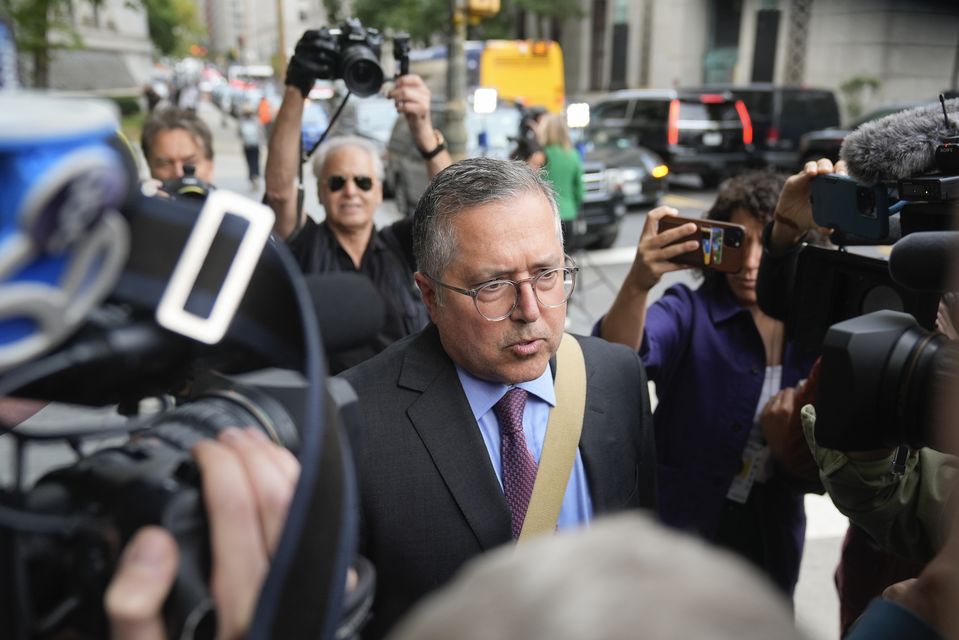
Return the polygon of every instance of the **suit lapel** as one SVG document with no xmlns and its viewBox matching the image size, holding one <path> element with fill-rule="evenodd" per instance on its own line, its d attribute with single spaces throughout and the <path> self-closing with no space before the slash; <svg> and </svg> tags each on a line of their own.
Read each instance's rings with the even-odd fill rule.
<svg viewBox="0 0 959 640">
<path fill-rule="evenodd" d="M 510 517 L 502 491 L 490 461 L 488 453 L 453 364 L 442 349 L 436 329 L 432 325 L 418 337 L 406 354 L 399 382 L 401 386 L 422 392 L 420 397 L 409 406 L 407 414 L 464 517 L 484 550 L 510 541 Z"/>
<path fill-rule="evenodd" d="M 629 434 L 619 433 L 610 428 L 610 419 L 605 408 L 609 406 L 606 390 L 591 382 L 595 371 L 587 357 L 586 363 L 587 373 L 587 397 L 583 428 L 579 445 L 586 473 L 595 516 L 621 507 L 627 503 L 631 490 L 637 479 L 632 477 L 623 478 L 624 468 L 614 462 L 623 458 L 624 438 Z"/>
</svg>

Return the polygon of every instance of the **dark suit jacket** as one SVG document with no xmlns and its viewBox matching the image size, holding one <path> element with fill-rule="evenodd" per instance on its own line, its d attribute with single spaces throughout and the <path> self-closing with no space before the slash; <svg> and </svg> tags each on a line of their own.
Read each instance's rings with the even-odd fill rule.
<svg viewBox="0 0 959 640">
<path fill-rule="evenodd" d="M 361 421 L 348 430 L 358 476 L 362 511 L 360 553 L 372 561 L 378 573 L 373 618 L 362 637 L 381 638 L 409 608 L 427 593 L 444 584 L 468 559 L 511 540 L 510 514 L 481 435 L 451 360 L 442 349 L 436 327 L 432 326 L 396 343 L 379 355 L 342 374 L 358 393 Z M 579 337 L 587 367 L 586 409 L 580 447 L 595 515 L 636 507 L 653 508 L 655 498 L 655 449 L 645 373 L 635 351 L 594 338 Z"/>
</svg>

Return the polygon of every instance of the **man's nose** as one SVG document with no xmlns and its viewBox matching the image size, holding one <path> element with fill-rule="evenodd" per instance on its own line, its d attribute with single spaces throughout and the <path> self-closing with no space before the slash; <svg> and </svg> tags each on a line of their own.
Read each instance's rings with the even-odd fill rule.
<svg viewBox="0 0 959 640">
<path fill-rule="evenodd" d="M 511 317 L 516 320 L 526 322 L 535 322 L 540 316 L 540 311 L 539 304 L 534 291 L 532 282 L 524 282 L 517 285 L 517 301 Z"/>
</svg>

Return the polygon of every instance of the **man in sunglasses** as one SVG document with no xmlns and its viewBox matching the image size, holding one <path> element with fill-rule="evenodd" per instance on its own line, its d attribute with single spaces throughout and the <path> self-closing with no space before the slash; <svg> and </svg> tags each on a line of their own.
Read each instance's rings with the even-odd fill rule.
<svg viewBox="0 0 959 640">
<path fill-rule="evenodd" d="M 575 284 L 577 269 L 564 253 L 557 205 L 551 188 L 527 164 L 476 157 L 453 164 L 434 178 L 414 212 L 413 235 L 417 272 L 415 276 L 433 324 L 343 374 L 359 395 L 357 429 L 348 430 L 359 482 L 362 517 L 359 552 L 377 567 L 377 588 L 370 625 L 364 630 L 364 638 L 380 638 L 416 601 L 445 583 L 469 558 L 516 539 L 523 526 L 551 414 L 559 395 L 554 388 L 554 355 L 563 337 L 567 303 Z M 575 528 L 606 512 L 654 506 L 655 447 L 644 370 L 635 351 L 594 338 L 577 338 L 585 359 L 585 412 L 566 483 L 556 491 L 563 498 L 555 528 Z"/>
<path fill-rule="evenodd" d="M 382 296 L 385 307 L 385 324 L 374 341 L 356 348 L 327 354 L 330 372 L 337 373 L 374 355 L 393 342 L 422 328 L 428 320 L 425 308 L 414 285 L 410 221 L 404 220 L 379 230 L 374 227 L 373 216 L 383 198 L 382 185 L 384 171 L 378 150 L 366 139 L 354 136 L 336 137 L 322 145 L 313 160 L 313 171 L 317 178 L 319 200 L 325 211 L 325 221 L 317 223 L 303 213 L 297 196 L 296 181 L 300 160 L 300 126 L 305 100 L 313 83 L 288 76 L 283 100 L 275 121 L 266 166 L 266 200 L 276 213 L 275 234 L 288 241 L 304 273 L 357 272 L 369 277 Z M 452 162 L 442 137 L 432 126 L 430 115 L 430 91 L 419 76 L 405 75 L 398 78 L 388 96 L 396 101 L 397 110 L 404 115 L 431 177 Z"/>
</svg>

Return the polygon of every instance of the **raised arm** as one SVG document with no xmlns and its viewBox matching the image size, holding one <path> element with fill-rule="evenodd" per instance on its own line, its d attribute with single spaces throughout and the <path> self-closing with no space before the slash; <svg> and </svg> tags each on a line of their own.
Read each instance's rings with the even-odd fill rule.
<svg viewBox="0 0 959 640">
<path fill-rule="evenodd" d="M 302 212 L 298 211 L 297 180 L 301 161 L 300 134 L 305 101 L 317 78 L 332 78 L 336 60 L 335 43 L 325 30 L 308 30 L 301 36 L 288 66 L 282 103 L 275 120 L 269 145 L 265 172 L 266 192 L 266 201 L 276 214 L 274 233 L 284 240 L 294 233 L 301 223 Z"/>
<path fill-rule="evenodd" d="M 430 179 L 453 162 L 443 140 L 433 128 L 430 111 L 431 93 L 422 78 L 414 73 L 398 76 L 392 89 L 388 92 L 387 97 L 395 101 L 397 111 L 405 117 L 410 130 L 413 143 L 424 157 L 428 175 Z"/>
<path fill-rule="evenodd" d="M 693 240 L 671 246 L 667 246 L 696 231 L 696 226 L 691 223 L 659 233 L 659 221 L 666 215 L 678 215 L 678 211 L 669 207 L 658 207 L 648 213 L 632 266 L 609 311 L 601 323 L 600 336 L 608 341 L 623 344 L 638 351 L 641 345 L 645 326 L 646 312 L 649 291 L 658 283 L 663 274 L 690 267 L 669 262 L 670 258 L 698 249 L 698 243 Z"/>
</svg>

